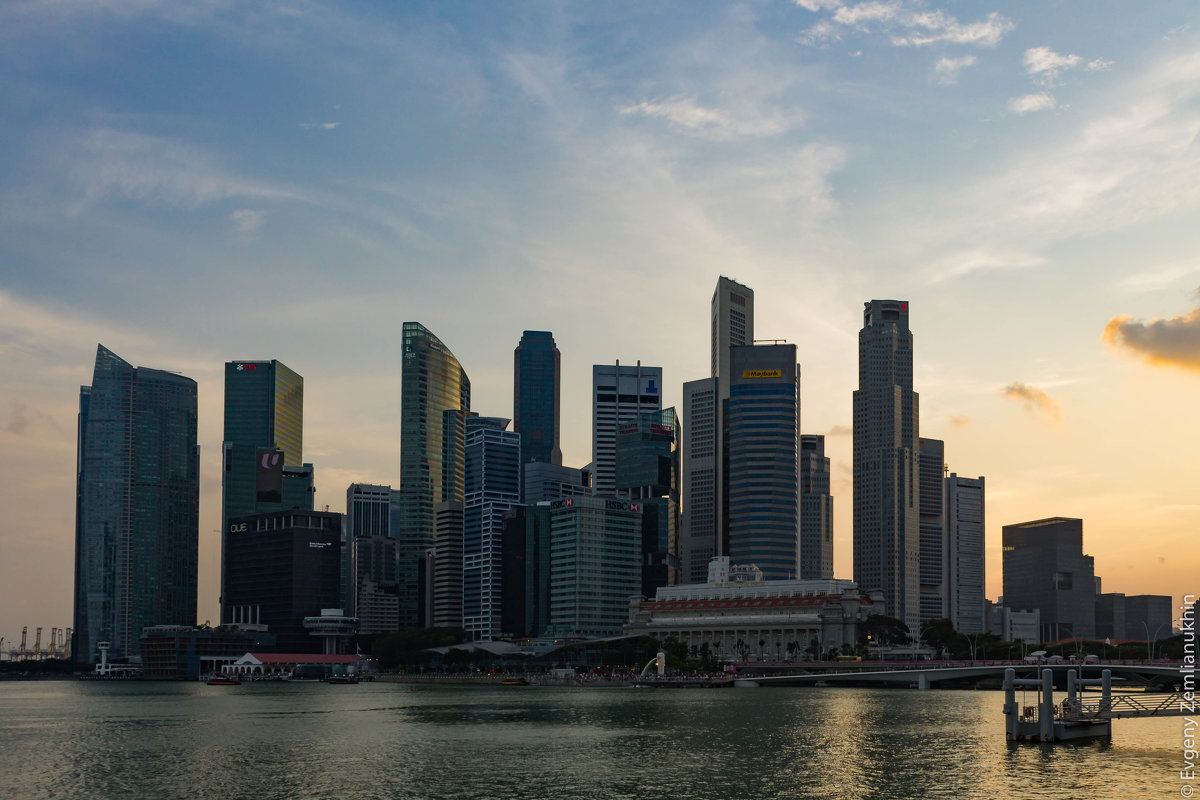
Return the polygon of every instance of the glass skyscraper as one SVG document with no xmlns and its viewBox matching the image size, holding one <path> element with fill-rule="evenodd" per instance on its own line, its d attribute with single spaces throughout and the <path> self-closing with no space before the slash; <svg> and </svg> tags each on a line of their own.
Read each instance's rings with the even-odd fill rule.
<svg viewBox="0 0 1200 800">
<path fill-rule="evenodd" d="M 652 597 L 659 587 L 679 583 L 679 482 L 680 462 L 678 417 L 674 407 L 641 415 L 634 421 L 620 424 L 616 441 L 615 483 L 618 496 L 638 500 L 642 508 L 642 596 Z"/>
<path fill-rule="evenodd" d="M 543 331 L 524 331 L 518 346 L 514 352 L 514 411 L 513 430 L 521 436 L 522 448 L 522 465 L 532 462 L 546 462 L 557 465 L 562 463 L 560 444 L 560 390 L 561 376 L 560 355 L 551 332 Z"/>
<path fill-rule="evenodd" d="M 795 344 L 732 346 L 730 353 L 730 397 L 728 411 L 728 507 L 730 556 L 733 564 L 758 566 L 767 580 L 795 579 L 799 571 L 799 464 L 798 460 L 800 412 L 799 369 Z"/>
<path fill-rule="evenodd" d="M 423 626 L 427 617 L 421 580 L 421 564 L 435 542 L 436 506 L 444 502 L 462 502 L 459 469 L 444 470 L 444 429 L 447 411 L 470 411 L 470 381 L 454 355 L 432 332 L 418 322 L 404 322 L 403 327 L 403 359 L 401 385 L 401 483 L 398 496 L 400 524 L 393 534 L 397 537 L 398 581 L 400 596 L 400 627 Z"/>
<path fill-rule="evenodd" d="M 470 640 L 490 640 L 500 636 L 502 621 L 502 535 L 504 514 L 519 503 L 521 447 L 521 435 L 507 429 L 509 419 L 472 416 L 465 420 L 462 573 L 462 626 Z"/>
<path fill-rule="evenodd" d="M 803 580 L 833 579 L 833 499 L 831 495 L 830 459 L 825 454 L 824 435 L 802 435 L 800 450 L 800 513 L 799 578 Z"/>
<path fill-rule="evenodd" d="M 96 659 L 99 641 L 111 642 L 110 658 L 121 659 L 140 653 L 141 628 L 161 624 L 193 625 L 196 618 L 198 547 L 199 465 L 197 438 L 197 385 L 192 379 L 167 371 L 134 367 L 100 344 L 91 386 L 81 387 L 78 435 L 74 642 L 73 651 L 82 662 Z"/>
</svg>

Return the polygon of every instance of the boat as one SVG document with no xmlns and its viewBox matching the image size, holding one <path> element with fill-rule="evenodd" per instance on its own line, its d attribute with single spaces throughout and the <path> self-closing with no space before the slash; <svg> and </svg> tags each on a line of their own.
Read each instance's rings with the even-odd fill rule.
<svg viewBox="0 0 1200 800">
<path fill-rule="evenodd" d="M 325 683 L 336 684 L 356 684 L 360 682 L 357 677 L 350 675 L 331 675 L 325 679 Z"/>
<path fill-rule="evenodd" d="M 242 683 L 238 678 L 230 676 L 220 676 L 214 675 L 206 681 L 207 685 L 215 685 L 222 686 L 239 685 Z"/>
<path fill-rule="evenodd" d="M 524 677 L 518 677 L 516 678 L 505 678 L 500 681 L 500 685 L 505 686 L 522 686 L 529 685 L 529 683 Z"/>
</svg>

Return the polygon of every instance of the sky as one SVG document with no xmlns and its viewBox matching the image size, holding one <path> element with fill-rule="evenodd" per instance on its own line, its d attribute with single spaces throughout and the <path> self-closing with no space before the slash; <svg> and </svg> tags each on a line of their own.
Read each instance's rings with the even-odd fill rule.
<svg viewBox="0 0 1200 800">
<path fill-rule="evenodd" d="M 1051 516 L 1079 517 L 1105 591 L 1200 595 L 1200 424 L 1200 20 L 1194 0 L 993 3 L 901 0 L 757 0 L 749 2 L 455 3 L 196 0 L 9 0 L 0 7 L 0 637 L 71 625 L 77 387 L 89 383 L 98 342 L 136 365 L 175 370 L 198 380 L 202 458 L 199 621 L 217 619 L 223 362 L 277 358 L 305 377 L 304 459 L 315 464 L 318 506 L 341 512 L 349 482 L 399 483 L 401 322 L 420 320 L 456 353 L 471 379 L 473 411 L 512 415 L 512 352 L 524 329 L 552 330 L 562 354 L 564 463 L 579 467 L 591 460 L 590 366 L 617 360 L 663 367 L 666 404 L 679 404 L 682 382 L 708 376 L 708 302 L 720 274 L 756 290 L 756 336 L 796 343 L 802 368 L 802 431 L 827 434 L 835 499 L 835 575 L 852 577 L 850 427 L 862 302 L 878 297 L 910 301 L 921 435 L 944 439 L 950 471 L 987 478 L 987 596 L 1001 594 L 1001 526 Z"/>
</svg>

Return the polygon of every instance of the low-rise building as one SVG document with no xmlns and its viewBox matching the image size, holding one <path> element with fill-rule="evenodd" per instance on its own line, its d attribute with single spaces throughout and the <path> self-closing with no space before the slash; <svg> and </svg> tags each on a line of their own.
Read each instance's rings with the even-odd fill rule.
<svg viewBox="0 0 1200 800">
<path fill-rule="evenodd" d="M 650 634 L 661 641 L 673 636 L 690 649 L 706 650 L 719 660 L 753 658 L 768 660 L 811 658 L 814 654 L 847 653 L 857 645 L 858 625 L 874 614 L 883 613 L 883 594 L 862 595 L 854 581 L 833 579 L 811 580 L 764 580 L 760 569 L 752 565 L 731 565 L 728 556 L 711 560 L 707 583 L 659 587 L 653 600 L 631 598 L 626 634 Z"/>
<path fill-rule="evenodd" d="M 213 630 L 192 626 L 163 625 L 147 627 L 142 630 L 141 639 L 143 677 L 164 680 L 197 680 L 204 676 L 220 672 L 223 665 L 233 663 L 250 648 L 265 650 L 275 646 L 275 637 L 268 632 L 265 625 L 224 625 Z"/>
</svg>

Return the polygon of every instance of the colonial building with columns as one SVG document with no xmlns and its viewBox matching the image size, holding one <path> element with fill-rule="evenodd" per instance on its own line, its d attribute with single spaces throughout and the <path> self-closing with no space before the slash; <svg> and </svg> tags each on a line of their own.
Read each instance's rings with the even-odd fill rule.
<svg viewBox="0 0 1200 800">
<path fill-rule="evenodd" d="M 862 594 L 854 581 L 833 579 L 811 580 L 764 580 L 760 569 L 752 565 L 731 565 L 728 556 L 711 560 L 707 583 L 659 587 L 653 600 L 634 598 L 630 600 L 629 620 L 624 629 L 627 634 L 649 634 L 662 641 L 671 636 L 698 652 L 706 647 L 718 660 L 788 660 L 811 659 L 813 654 L 850 653 L 856 645 L 859 624 L 871 615 L 884 612 L 882 593 Z"/>
</svg>

